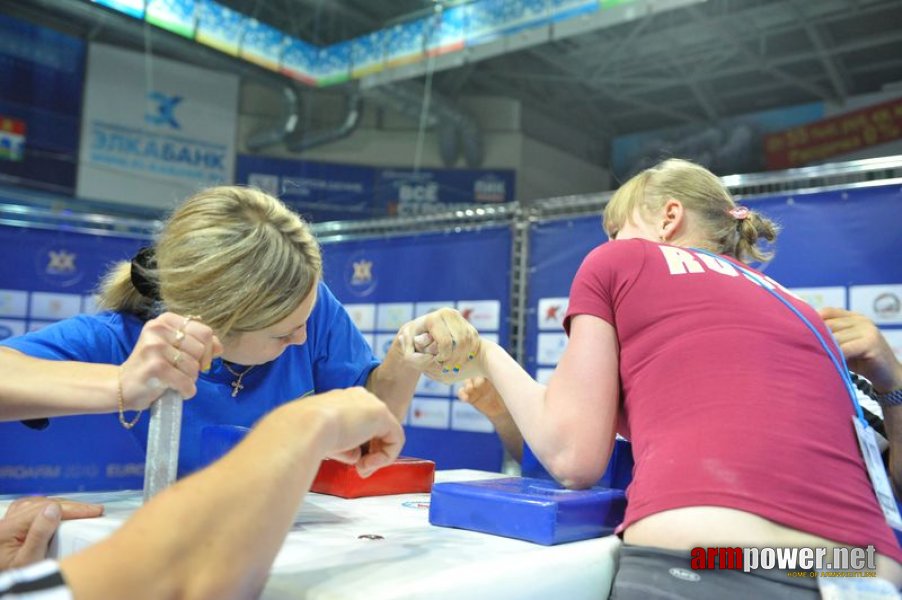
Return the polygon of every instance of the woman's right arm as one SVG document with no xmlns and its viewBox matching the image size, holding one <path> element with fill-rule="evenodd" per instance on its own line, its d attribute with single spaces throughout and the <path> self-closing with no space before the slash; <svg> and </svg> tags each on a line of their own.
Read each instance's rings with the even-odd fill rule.
<svg viewBox="0 0 902 600">
<path fill-rule="evenodd" d="M 117 410 L 117 367 L 113 365 L 37 359 L 3 346 L 0 350 L 0 421 L 8 421 L 70 415 L 113 412 Z"/>
<path fill-rule="evenodd" d="M 0 347 L 0 421 L 30 419 L 80 414 L 114 413 L 119 409 L 120 391 L 124 410 L 140 410 L 146 408 L 168 388 L 175 389 L 184 398 L 193 397 L 196 392 L 195 383 L 200 368 L 208 368 L 212 357 L 222 349 L 211 329 L 202 323 L 169 312 L 145 323 L 137 342 L 121 369 L 117 365 L 61 360 L 48 360 L 29 356 L 11 348 Z"/>
<path fill-rule="evenodd" d="M 568 344 L 560 361 L 546 387 L 534 381 L 512 357 L 496 344 L 483 340 L 477 366 L 498 390 L 526 441 L 547 470 L 565 486 L 576 488 L 592 486 L 601 477 L 608 463 L 614 443 L 619 401 L 618 344 L 614 327 L 602 319 L 591 315 L 583 314 L 573 317 Z"/>
</svg>

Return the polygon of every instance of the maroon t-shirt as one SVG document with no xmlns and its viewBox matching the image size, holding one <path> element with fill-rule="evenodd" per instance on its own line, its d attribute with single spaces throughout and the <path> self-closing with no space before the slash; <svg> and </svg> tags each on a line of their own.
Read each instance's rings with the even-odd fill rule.
<svg viewBox="0 0 902 600">
<path fill-rule="evenodd" d="M 877 551 L 902 562 L 902 552 L 880 509 L 859 450 L 852 422 L 853 406 L 841 378 L 820 343 L 800 319 L 758 283 L 741 274 L 726 257 L 717 259 L 689 249 L 634 239 L 603 243 L 585 258 L 572 284 L 565 327 L 568 331 L 571 317 L 581 314 L 595 315 L 614 326 L 620 349 L 621 410 L 619 432 L 632 441 L 635 465 L 623 528 L 647 516 L 670 509 L 705 505 L 726 507 L 749 512 L 789 527 L 854 546 L 876 545 Z M 813 309 L 768 278 L 764 280 L 814 323 L 834 353 L 838 353 L 826 326 Z"/>
</svg>

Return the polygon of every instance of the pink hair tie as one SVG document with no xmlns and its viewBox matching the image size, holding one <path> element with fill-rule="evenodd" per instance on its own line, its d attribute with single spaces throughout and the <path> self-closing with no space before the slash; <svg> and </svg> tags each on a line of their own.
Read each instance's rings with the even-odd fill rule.
<svg viewBox="0 0 902 600">
<path fill-rule="evenodd" d="M 751 212 L 747 207 L 743 206 L 737 206 L 727 212 L 735 219 L 741 221 L 747 219 Z"/>
</svg>

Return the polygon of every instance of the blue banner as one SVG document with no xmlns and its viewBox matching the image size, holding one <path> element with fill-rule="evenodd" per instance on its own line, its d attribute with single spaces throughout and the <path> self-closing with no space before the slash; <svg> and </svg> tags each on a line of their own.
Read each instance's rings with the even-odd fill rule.
<svg viewBox="0 0 902 600">
<path fill-rule="evenodd" d="M 377 172 L 375 186 L 376 205 L 385 206 L 390 214 L 413 215 L 435 212 L 438 205 L 447 205 L 450 210 L 454 205 L 480 203 L 491 204 L 509 202 L 515 200 L 515 170 L 423 169 L 418 171 L 401 169 L 385 169 Z"/>
<path fill-rule="evenodd" d="M 485 336 L 507 346 L 508 336 L 511 229 L 504 227 L 464 233 L 414 235 L 375 240 L 332 243 L 323 246 L 325 280 L 344 305 L 378 356 L 383 357 L 400 326 L 414 318 L 442 307 L 455 307 Z M 420 381 L 405 424 L 408 439 L 402 454 L 433 460 L 440 469 L 464 468 L 500 470 L 503 454 L 502 446 L 489 421 L 471 406 L 456 399 L 457 386 L 440 385 L 424 377 Z"/>
<path fill-rule="evenodd" d="M 277 196 L 313 222 L 366 219 L 397 214 L 412 215 L 436 212 L 473 204 L 493 204 L 513 201 L 515 197 L 515 170 L 434 169 L 410 170 L 274 158 L 254 155 L 238 155 L 236 167 L 236 182 L 257 187 Z"/>
<path fill-rule="evenodd" d="M 0 253 L 5 257 L 0 263 L 0 339 L 23 334 L 58 320 L 94 310 L 93 291 L 111 262 L 132 257 L 144 241 L 57 231 L 0 226 Z M 46 493 L 114 489 L 140 489 L 143 483 L 143 452 L 132 436 L 119 425 L 115 414 L 53 418 L 45 431 L 33 430 L 18 422 L 0 423 L 0 493 Z"/>
<path fill-rule="evenodd" d="M 0 123 L 5 119 L 21 123 L 24 129 L 22 151 L 13 155 L 14 160 L 0 158 L 0 177 L 10 177 L 14 184 L 51 190 L 68 194 L 74 194 L 84 76 L 85 46 L 82 40 L 0 14 Z"/>
<path fill-rule="evenodd" d="M 252 185 L 279 197 L 299 213 L 312 222 L 369 218 L 385 216 L 386 209 L 373 203 L 373 191 L 374 169 L 370 167 L 273 158 L 254 155 L 238 155 L 236 166 L 236 182 Z"/>
</svg>

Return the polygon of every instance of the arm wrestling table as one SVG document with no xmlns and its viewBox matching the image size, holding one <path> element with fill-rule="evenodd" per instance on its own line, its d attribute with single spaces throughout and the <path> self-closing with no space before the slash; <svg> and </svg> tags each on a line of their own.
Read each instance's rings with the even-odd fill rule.
<svg viewBox="0 0 902 600">
<path fill-rule="evenodd" d="M 446 599 L 549 598 L 590 599 L 607 598 L 621 540 L 613 536 L 553 546 L 546 546 L 464 530 L 430 526 L 428 519 L 429 494 L 410 494 L 349 499 L 310 493 L 303 503 L 275 561 L 261 599 L 338 599 L 395 600 L 415 598 Z M 101 518 L 63 522 L 51 549 L 51 557 L 62 558 L 107 537 L 141 506 L 141 491 L 72 495 L 68 498 L 105 503 L 107 513 Z M 470 470 L 436 471 L 436 482 L 485 479 L 504 475 Z M 1 514 L 9 502 L 0 502 Z"/>
</svg>

